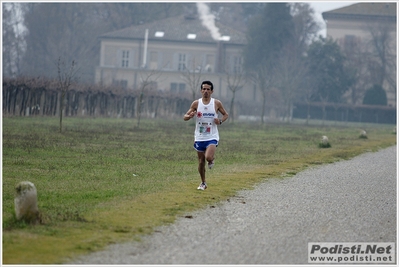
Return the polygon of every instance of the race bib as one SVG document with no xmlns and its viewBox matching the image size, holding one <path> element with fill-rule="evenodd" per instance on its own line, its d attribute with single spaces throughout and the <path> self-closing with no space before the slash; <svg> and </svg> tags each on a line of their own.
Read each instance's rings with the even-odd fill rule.
<svg viewBox="0 0 399 267">
<path fill-rule="evenodd" d="M 203 122 L 201 122 L 199 129 L 200 136 L 201 135 L 211 135 L 212 130 L 211 123 Z"/>
</svg>

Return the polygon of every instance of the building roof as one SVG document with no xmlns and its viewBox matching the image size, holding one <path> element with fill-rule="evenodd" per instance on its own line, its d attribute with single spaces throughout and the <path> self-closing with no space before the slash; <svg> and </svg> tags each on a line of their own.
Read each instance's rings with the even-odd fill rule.
<svg viewBox="0 0 399 267">
<path fill-rule="evenodd" d="M 198 17 L 194 15 L 182 15 L 177 17 L 172 17 L 146 24 L 132 26 L 119 30 L 103 34 L 99 38 L 114 39 L 128 39 L 143 40 L 145 36 L 145 30 L 148 29 L 148 39 L 151 40 L 176 41 L 212 43 L 217 42 L 212 37 L 210 31 L 203 25 Z M 216 21 L 215 24 L 218 29 L 220 34 L 225 42 L 232 44 L 246 44 L 246 37 L 244 33 L 224 25 Z"/>
<path fill-rule="evenodd" d="M 396 21 L 396 13 L 397 9 L 396 2 L 365 2 L 361 3 L 355 4 L 345 7 L 322 13 L 323 19 L 338 18 L 364 19 L 384 19 L 392 21 Z"/>
</svg>

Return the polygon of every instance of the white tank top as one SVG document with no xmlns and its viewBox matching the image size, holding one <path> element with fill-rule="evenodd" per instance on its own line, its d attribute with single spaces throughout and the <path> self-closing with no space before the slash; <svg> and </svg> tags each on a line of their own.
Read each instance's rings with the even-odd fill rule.
<svg viewBox="0 0 399 267">
<path fill-rule="evenodd" d="M 195 136 L 195 141 L 202 141 L 215 140 L 219 141 L 219 135 L 217 126 L 214 121 L 214 118 L 218 118 L 216 110 L 214 98 L 211 98 L 210 103 L 204 106 L 201 97 L 198 102 L 196 121 Z"/>
</svg>

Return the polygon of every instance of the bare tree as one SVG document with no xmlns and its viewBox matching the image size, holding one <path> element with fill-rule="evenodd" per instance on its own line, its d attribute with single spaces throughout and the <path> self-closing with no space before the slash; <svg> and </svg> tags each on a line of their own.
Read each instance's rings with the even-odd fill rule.
<svg viewBox="0 0 399 267">
<path fill-rule="evenodd" d="M 309 76 L 305 76 L 305 82 L 304 86 L 302 90 L 302 95 L 307 105 L 307 113 L 306 122 L 307 126 L 309 124 L 310 114 L 310 105 L 312 101 L 312 97 L 316 91 L 315 87 L 314 87 L 312 82 L 310 82 L 311 78 L 310 80 Z"/>
<path fill-rule="evenodd" d="M 46 76 L 49 78 L 56 78 L 56 73 L 52 73 L 51 69 L 54 59 L 60 56 L 70 63 L 73 59 L 79 58 L 80 78 L 82 81 L 89 82 L 93 80 L 94 74 L 94 67 L 97 63 L 99 59 L 99 40 L 96 38 L 107 30 L 107 20 L 98 18 L 96 14 L 98 4 L 84 3 L 33 3 L 27 12 L 24 18 L 24 22 L 28 32 L 25 39 L 27 44 L 21 67 L 22 74 L 28 76 Z M 40 56 L 40 60 L 36 59 Z"/>
<path fill-rule="evenodd" d="M 240 69 L 236 71 L 238 72 L 233 73 L 227 70 L 225 71 L 226 77 L 227 87 L 232 93 L 232 97 L 230 103 L 230 109 L 229 113 L 231 114 L 231 122 L 234 123 L 235 113 L 235 100 L 236 92 L 237 92 L 243 88 L 245 80 L 245 75 L 244 70 Z"/>
<path fill-rule="evenodd" d="M 58 74 L 58 82 L 59 88 L 61 92 L 60 101 L 60 132 L 62 132 L 62 124 L 63 114 L 64 104 L 64 100 L 66 93 L 69 89 L 72 83 L 74 78 L 76 78 L 76 75 L 78 70 L 76 67 L 76 63 L 73 59 L 70 66 L 69 66 L 59 57 L 57 64 Z"/>
<path fill-rule="evenodd" d="M 300 94 L 302 89 L 305 85 L 304 78 L 308 72 L 304 61 L 297 55 L 295 55 L 295 50 L 287 46 L 284 48 L 276 67 L 276 80 L 277 87 L 281 93 L 283 105 L 283 113 L 284 119 L 291 120 L 292 116 L 293 104 L 294 102 Z"/>
<path fill-rule="evenodd" d="M 360 41 L 360 37 L 354 37 L 353 35 L 352 41 L 343 44 L 343 52 L 347 60 L 346 61 L 347 69 L 352 72 L 354 81 L 352 86 L 350 87 L 349 96 L 350 103 L 355 104 L 361 104 L 366 88 L 370 86 L 371 82 L 367 64 L 368 61 L 367 56 L 366 48 L 365 44 Z"/>
<path fill-rule="evenodd" d="M 88 83 L 93 81 L 95 74 L 95 66 L 98 65 L 100 44 L 98 37 L 105 33 L 140 24 L 147 23 L 180 14 L 186 4 L 174 3 L 148 3 L 144 2 L 130 3 L 126 2 L 122 3 L 112 2 L 97 3 L 93 2 L 52 2 L 21 3 L 20 6 L 30 6 L 25 14 L 24 21 L 28 33 L 25 38 L 27 45 L 20 71 L 26 76 L 44 76 L 52 74 L 51 78 L 56 78 L 55 74 L 50 72 L 53 59 L 61 55 L 67 60 L 79 58 L 80 80 Z"/>
<path fill-rule="evenodd" d="M 200 88 L 200 86 L 202 82 L 202 66 L 196 66 L 195 61 L 194 59 L 193 64 L 191 69 L 185 66 L 184 71 L 183 73 L 182 71 L 182 78 L 188 85 L 189 88 L 192 94 L 192 96 L 193 102 L 196 98 L 196 95 Z"/>
<path fill-rule="evenodd" d="M 23 53 L 26 49 L 26 44 L 24 39 L 26 34 L 26 32 L 23 26 L 23 14 L 25 10 L 24 6 L 19 3 L 13 3 L 4 3 L 2 12 L 3 18 L 3 30 L 2 34 L 3 40 L 3 75 L 10 77 L 15 77 L 19 75 L 21 71 L 21 61 Z"/>
<path fill-rule="evenodd" d="M 295 24 L 294 33 L 294 37 L 297 51 L 306 51 L 309 44 L 317 37 L 317 33 L 321 30 L 321 23 L 315 20 L 315 12 L 313 8 L 312 9 L 309 3 L 292 2 L 290 3 L 291 11 L 291 15 L 293 16 L 294 26 Z"/>
<path fill-rule="evenodd" d="M 395 24 L 391 22 L 385 21 L 377 21 L 379 22 L 369 23 L 366 26 L 367 31 L 369 32 L 371 37 L 368 43 L 368 50 L 369 54 L 367 58 L 369 59 L 368 66 L 370 75 L 373 84 L 379 85 L 386 88 L 395 94 L 395 100 L 396 98 L 396 76 L 397 72 L 396 59 L 396 47 L 394 47 L 395 42 L 394 29 Z"/>
<path fill-rule="evenodd" d="M 156 82 L 159 78 L 161 75 L 161 73 L 156 71 L 157 70 L 152 70 L 149 72 L 144 72 L 140 73 L 141 85 L 140 83 L 139 92 L 139 97 L 137 103 L 138 103 L 137 112 L 137 119 L 138 117 L 137 124 L 137 128 L 139 128 L 141 119 L 142 109 L 144 102 L 145 96 L 147 92 L 155 87 Z"/>
<path fill-rule="evenodd" d="M 261 122 L 263 125 L 264 121 L 264 117 L 266 113 L 266 109 L 267 99 L 268 95 L 275 85 L 275 77 L 274 73 L 275 69 L 273 65 L 265 63 L 266 64 L 261 64 L 259 68 L 255 71 L 251 73 L 251 78 L 253 82 L 260 91 L 262 96 L 262 105 Z"/>
</svg>

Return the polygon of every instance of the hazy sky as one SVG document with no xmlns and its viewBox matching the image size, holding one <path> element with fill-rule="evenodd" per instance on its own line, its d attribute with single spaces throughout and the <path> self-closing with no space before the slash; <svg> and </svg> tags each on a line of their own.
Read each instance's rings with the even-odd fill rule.
<svg viewBox="0 0 399 267">
<path fill-rule="evenodd" d="M 358 3 L 358 2 L 341 1 L 331 2 L 317 1 L 313 1 L 315 2 L 310 2 L 311 6 L 314 8 L 316 15 L 317 19 L 321 22 L 324 28 L 323 29 L 323 30 L 319 33 L 325 37 L 326 34 L 325 25 L 324 21 L 323 21 L 321 13 L 323 12 L 332 10 Z"/>
<path fill-rule="evenodd" d="M 315 11 L 321 14 L 323 12 L 328 11 L 346 6 L 348 6 L 356 3 L 358 2 L 341 1 L 331 2 L 317 1 L 313 1 L 315 2 L 310 2 L 311 6 L 315 9 Z"/>
<path fill-rule="evenodd" d="M 325 37 L 326 34 L 325 25 L 324 21 L 323 21 L 321 13 L 327 11 L 328 11 L 346 6 L 348 6 L 359 2 L 341 1 L 330 2 L 318 1 L 302 1 L 305 2 L 310 3 L 310 5 L 314 8 L 316 15 L 316 19 L 318 19 L 322 24 L 323 28 L 319 34 L 323 35 Z M 24 2 L 22 1 L 16 0 L 15 2 Z M 291 1 L 294 2 L 302 2 L 300 1 Z M 58 2 L 56 1 L 50 1 L 53 2 Z M 137 2 L 135 1 L 130 1 L 133 2 Z M 236 1 L 239 2 L 241 1 Z"/>
</svg>

